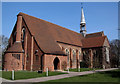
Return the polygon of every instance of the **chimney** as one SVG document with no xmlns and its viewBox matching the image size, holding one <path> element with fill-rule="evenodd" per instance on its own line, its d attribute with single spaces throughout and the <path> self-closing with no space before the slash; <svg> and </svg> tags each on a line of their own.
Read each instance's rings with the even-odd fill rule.
<svg viewBox="0 0 120 84">
<path fill-rule="evenodd" d="M 16 38 L 16 42 L 21 42 L 21 36 L 22 24 L 22 15 L 18 14 L 17 17 L 17 24 L 16 28 L 17 26 L 16 31 L 17 33 Z"/>
</svg>

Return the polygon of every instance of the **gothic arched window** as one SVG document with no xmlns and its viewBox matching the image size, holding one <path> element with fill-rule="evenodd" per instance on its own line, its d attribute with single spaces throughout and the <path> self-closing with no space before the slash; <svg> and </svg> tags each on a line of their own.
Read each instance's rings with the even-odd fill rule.
<svg viewBox="0 0 120 84">
<path fill-rule="evenodd" d="M 17 34 L 16 30 L 13 34 L 13 44 L 16 40 L 16 34 Z"/>
<path fill-rule="evenodd" d="M 66 47 L 65 52 L 67 56 L 68 61 L 69 63 L 69 53 L 70 55 L 69 48 L 68 50 Z"/>
<path fill-rule="evenodd" d="M 72 54 L 73 52 L 73 62 L 77 61 L 76 60 L 76 52 L 73 48 Z"/>
<path fill-rule="evenodd" d="M 22 46 L 24 50 L 24 45 L 25 33 L 25 28 L 23 26 L 22 31 Z"/>
<path fill-rule="evenodd" d="M 109 49 L 110 48 L 106 47 L 106 61 L 109 62 Z"/>
<path fill-rule="evenodd" d="M 79 60 L 80 62 L 81 54 L 81 50 L 79 50 Z"/>
<path fill-rule="evenodd" d="M 23 26 L 22 33 L 22 41 L 24 41 L 25 35 L 25 28 Z"/>
</svg>

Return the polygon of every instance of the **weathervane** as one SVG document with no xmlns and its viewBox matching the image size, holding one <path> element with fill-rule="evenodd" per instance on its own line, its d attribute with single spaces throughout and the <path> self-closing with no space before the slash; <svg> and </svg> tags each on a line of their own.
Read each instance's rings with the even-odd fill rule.
<svg viewBox="0 0 120 84">
<path fill-rule="evenodd" d="M 83 8 L 83 3 L 81 1 L 81 8 Z"/>
</svg>

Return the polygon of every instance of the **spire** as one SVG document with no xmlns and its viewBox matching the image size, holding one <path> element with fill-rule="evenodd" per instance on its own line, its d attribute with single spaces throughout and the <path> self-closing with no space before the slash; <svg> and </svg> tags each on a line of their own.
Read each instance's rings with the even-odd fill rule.
<svg viewBox="0 0 120 84">
<path fill-rule="evenodd" d="M 86 24 L 84 14 L 83 7 L 81 7 L 81 21 L 80 25 L 84 26 Z"/>
<path fill-rule="evenodd" d="M 81 17 L 80 28 L 80 32 L 85 38 L 86 34 L 86 25 L 85 18 L 84 14 L 83 7 L 81 7 Z M 82 3 L 81 4 L 82 6 Z"/>
</svg>

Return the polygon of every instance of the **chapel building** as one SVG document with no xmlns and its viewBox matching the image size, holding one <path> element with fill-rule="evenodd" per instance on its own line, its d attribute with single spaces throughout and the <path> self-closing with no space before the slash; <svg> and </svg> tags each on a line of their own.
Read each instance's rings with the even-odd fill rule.
<svg viewBox="0 0 120 84">
<path fill-rule="evenodd" d="M 47 67 L 49 71 L 60 70 L 64 70 L 70 68 L 78 68 L 82 67 L 95 68 L 110 68 L 109 51 L 110 47 L 109 42 L 107 36 L 103 34 L 105 33 L 103 31 L 89 34 L 86 33 L 86 24 L 83 9 L 82 7 L 81 16 L 80 29 L 80 33 L 75 32 L 68 29 L 60 26 L 41 19 L 25 14 L 20 12 L 17 16 L 17 20 L 12 32 L 12 33 L 9 39 L 9 44 L 4 56 L 4 67 L 3 65 L 4 70 L 9 70 L 7 71 L 16 70 L 22 70 L 35 71 L 39 70 L 46 71 Z"/>
</svg>

